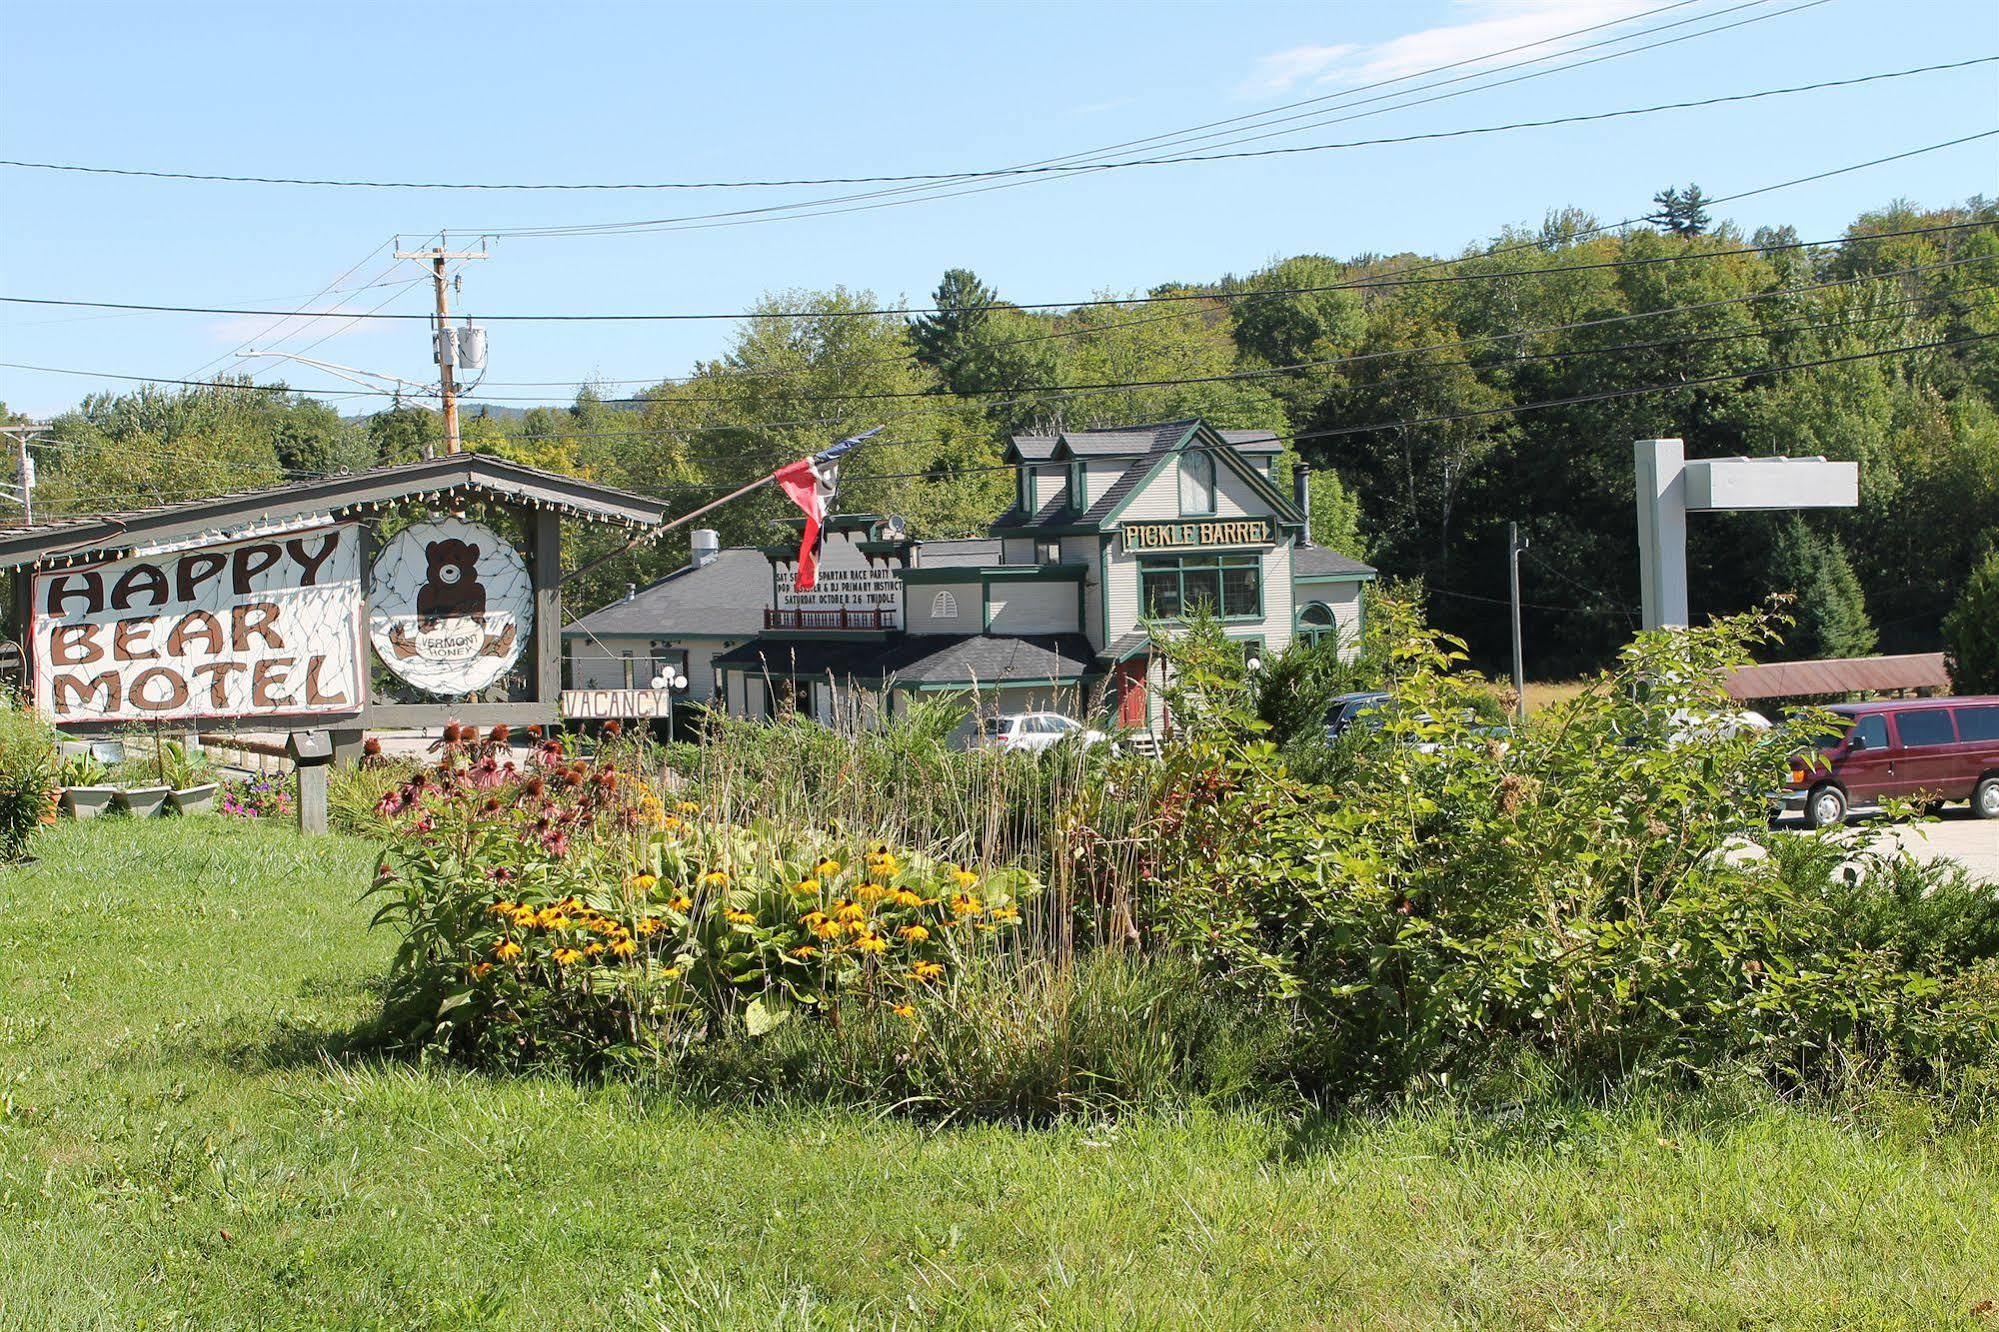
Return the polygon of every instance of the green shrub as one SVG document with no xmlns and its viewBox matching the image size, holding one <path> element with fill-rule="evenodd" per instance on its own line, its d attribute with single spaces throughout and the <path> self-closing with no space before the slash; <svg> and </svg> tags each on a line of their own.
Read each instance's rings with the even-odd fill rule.
<svg viewBox="0 0 1999 1332">
<path fill-rule="evenodd" d="M 1165 883 L 1155 927 L 1201 960 L 1208 972 L 1262 1002 L 1296 1006 L 1305 1076 L 1327 1089 L 1394 1089 L 1457 1078 L 1512 1048 L 1534 1052 L 1577 1083 L 1614 1082 L 1645 1066 L 1702 1071 L 1750 1060 L 1784 1080 L 1822 1080 L 1857 1062 L 1904 1068 L 1908 1058 L 1977 1058 L 1972 1018 L 1944 1033 L 1939 996 L 1968 962 L 1991 955 L 1991 914 L 1966 891 L 1949 890 L 1890 930 L 1885 923 L 1921 891 L 1906 866 L 1848 883 L 1837 848 L 1764 857 L 1766 793 L 1783 785 L 1790 755 L 1808 748 L 1814 718 L 1766 732 L 1709 723 L 1734 711 L 1718 682 L 1768 631 L 1754 619 L 1640 638 L 1596 687 L 1501 738 L 1483 729 L 1474 707 L 1484 683 L 1457 670 L 1461 645 L 1425 631 L 1390 604 L 1381 613 L 1400 618 L 1385 724 L 1343 750 L 1347 780 L 1335 789 L 1303 782 L 1259 731 L 1244 693 L 1197 660 L 1178 661 L 1182 716 L 1191 702 L 1209 715 L 1169 757 L 1151 801 Z"/>
<path fill-rule="evenodd" d="M 36 714 L 8 699 L 0 698 L 0 862 L 20 860 L 35 830 L 53 818 L 59 791 L 59 748 L 57 732 Z"/>
</svg>

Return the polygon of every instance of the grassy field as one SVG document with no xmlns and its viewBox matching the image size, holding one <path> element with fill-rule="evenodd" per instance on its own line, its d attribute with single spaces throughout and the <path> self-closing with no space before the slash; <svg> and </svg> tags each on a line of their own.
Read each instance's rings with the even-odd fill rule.
<svg viewBox="0 0 1999 1332">
<path fill-rule="evenodd" d="M 394 943 L 363 929 L 369 846 L 211 820 L 62 826 L 37 842 L 38 863 L 0 872 L 0 1328 L 807 1328 L 1999 1327 L 1979 1306 L 1999 1297 L 1999 1128 L 1939 1130 L 1908 1106 L 1850 1118 L 1784 1107 L 1753 1091 L 1602 1111 L 1569 1104 L 1489 1117 L 1441 1109 L 1373 1121 L 1290 1122 L 1275 1114 L 1205 1111 L 1033 1133 L 986 1127 L 931 1131 L 824 1108 L 755 1111 L 359 1060 L 339 1054 Z"/>
</svg>

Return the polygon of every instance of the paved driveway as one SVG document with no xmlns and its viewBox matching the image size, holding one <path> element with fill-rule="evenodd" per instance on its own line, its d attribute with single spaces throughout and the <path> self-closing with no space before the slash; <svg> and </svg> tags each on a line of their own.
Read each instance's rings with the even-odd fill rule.
<svg viewBox="0 0 1999 1332">
<path fill-rule="evenodd" d="M 1876 813 L 1860 813 L 1849 819 L 1855 829 L 1870 832 L 1880 846 L 1898 844 L 1925 858 L 1954 858 L 1978 876 L 1999 885 L 1999 820 L 1982 820 L 1974 817 L 1965 806 L 1950 806 L 1938 811 L 1934 821 L 1923 823 L 1895 823 Z M 1777 821 L 1778 828 L 1803 828 L 1802 819 L 1789 817 Z"/>
</svg>

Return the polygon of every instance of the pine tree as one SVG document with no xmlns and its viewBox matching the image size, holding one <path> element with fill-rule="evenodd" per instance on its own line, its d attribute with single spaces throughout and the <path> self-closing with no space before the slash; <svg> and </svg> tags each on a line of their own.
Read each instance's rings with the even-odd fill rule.
<svg viewBox="0 0 1999 1332">
<path fill-rule="evenodd" d="M 1803 519 L 1792 515 L 1780 524 L 1772 553 L 1772 583 L 1776 591 L 1793 595 L 1795 624 L 1784 644 L 1785 657 L 1804 660 L 1866 656 L 1874 650 L 1877 641 L 1859 582 L 1838 537 L 1816 533 Z"/>
<path fill-rule="evenodd" d="M 1710 229 L 1711 219 L 1705 207 L 1705 195 L 1697 184 L 1689 184 L 1684 191 L 1671 186 L 1652 197 L 1659 210 L 1647 216 L 1645 220 L 1676 236 L 1690 238 L 1705 234 Z"/>
<path fill-rule="evenodd" d="M 965 357 L 969 341 L 990 316 L 997 299 L 996 291 L 980 281 L 972 271 L 956 267 L 945 272 L 931 299 L 936 312 L 910 320 L 909 335 L 916 359 L 938 370 L 948 383 Z"/>
<path fill-rule="evenodd" d="M 1999 693 L 1999 542 L 1995 544 L 1975 568 L 1942 626 L 1954 688 L 1960 694 Z"/>
</svg>

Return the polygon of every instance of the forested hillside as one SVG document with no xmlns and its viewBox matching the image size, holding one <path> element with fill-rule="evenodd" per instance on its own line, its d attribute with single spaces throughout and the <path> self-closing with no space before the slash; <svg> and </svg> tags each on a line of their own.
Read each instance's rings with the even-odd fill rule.
<svg viewBox="0 0 1999 1332">
<path fill-rule="evenodd" d="M 1507 232 L 1458 256 L 1294 256 L 1246 276 L 1173 283 L 1064 310 L 1020 310 L 969 272 L 953 269 L 911 317 L 858 290 L 771 292 L 748 314 L 721 357 L 644 390 L 584 386 L 571 406 L 481 418 L 480 395 L 466 401 L 468 446 L 697 504 L 846 433 L 887 422 L 889 431 L 849 466 L 844 507 L 902 513 L 923 536 L 976 533 L 1009 502 L 1012 481 L 999 462 L 1008 432 L 1203 416 L 1223 427 L 1272 427 L 1315 467 L 1319 534 L 1397 577 L 1424 580 L 1434 617 L 1490 661 L 1505 651 L 1505 525 L 1517 520 L 1534 545 L 1524 566 L 1532 669 L 1543 675 L 1600 665 L 1637 625 L 1630 440 L 1680 435 L 1693 455 L 1814 453 L 1861 462 L 1861 507 L 1806 516 L 1716 515 L 1696 519 L 1690 545 L 1696 614 L 1741 608 L 1776 590 L 1802 594 L 1794 655 L 1928 649 L 1976 559 L 1999 538 L 1999 203 L 1921 210 L 1899 203 L 1856 219 L 1840 238 L 1712 225 L 1692 191 L 1665 196 L 1653 227 L 1609 229 L 1576 212 L 1554 212 L 1537 232 Z M 402 402 L 360 419 L 288 393 L 236 385 L 91 398 L 57 419 L 39 458 L 42 513 L 124 507 L 419 456 L 440 434 L 435 412 Z M 585 607 L 679 563 L 680 540 L 608 567 L 583 587 Z M 765 492 L 715 515 L 728 542 L 766 540 L 783 501 Z M 494 408 L 516 405 L 503 385 L 481 389 Z"/>
</svg>

